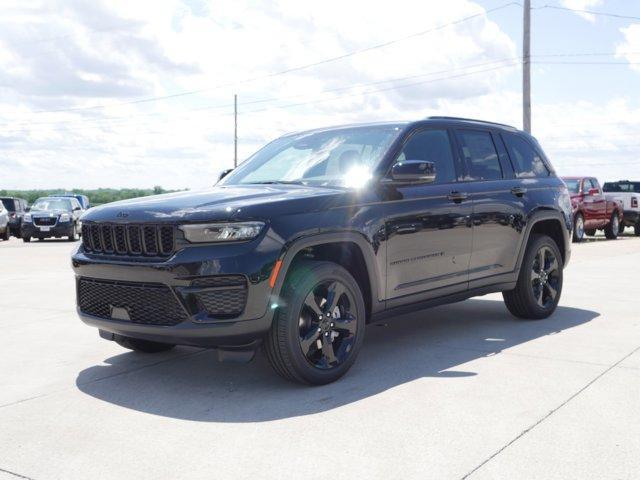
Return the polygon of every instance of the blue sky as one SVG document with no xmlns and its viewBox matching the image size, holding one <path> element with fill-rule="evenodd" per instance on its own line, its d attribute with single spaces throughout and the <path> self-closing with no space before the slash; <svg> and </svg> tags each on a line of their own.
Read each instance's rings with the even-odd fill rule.
<svg viewBox="0 0 640 480">
<path fill-rule="evenodd" d="M 242 160 L 271 139 L 290 131 L 336 124 L 382 120 L 410 120 L 432 115 L 465 116 L 521 125 L 521 68 L 522 8 L 514 4 L 486 14 L 509 0 L 398 0 L 390 2 L 328 0 L 313 3 L 296 0 L 109 0 L 86 2 L 78 0 L 5 0 L 0 7 L 0 188 L 146 187 L 199 188 L 213 184 L 219 172 L 232 165 L 233 141 L 232 97 L 239 94 L 239 153 Z M 532 50 L 533 66 L 533 129 L 560 174 L 593 174 L 601 179 L 640 178 L 640 92 L 640 19 L 623 19 L 548 8 L 533 9 Z M 640 17 L 640 2 L 625 0 L 534 0 L 533 7 L 566 7 Z M 547 62 L 614 62 L 618 65 L 561 65 Z M 544 57 L 540 55 L 595 54 L 600 55 Z M 317 66 L 300 67 L 338 57 Z"/>
</svg>

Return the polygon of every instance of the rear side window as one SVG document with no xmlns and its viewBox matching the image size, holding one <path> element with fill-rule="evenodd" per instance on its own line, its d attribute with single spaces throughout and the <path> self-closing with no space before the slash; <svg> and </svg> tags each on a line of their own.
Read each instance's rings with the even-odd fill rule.
<svg viewBox="0 0 640 480">
<path fill-rule="evenodd" d="M 549 176 L 549 171 L 539 153 L 523 138 L 517 135 L 507 133 L 503 133 L 502 135 L 509 154 L 511 158 L 514 169 L 518 178 L 545 177 Z"/>
<path fill-rule="evenodd" d="M 627 192 L 640 193 L 640 183 L 634 182 L 636 183 L 628 182 L 605 182 L 603 189 L 606 192 Z"/>
<path fill-rule="evenodd" d="M 457 178 L 451 144 L 447 130 L 430 129 L 419 131 L 412 135 L 397 158 L 396 162 L 407 160 L 423 160 L 435 163 L 436 175 L 435 183 L 446 183 L 455 182 Z"/>
<path fill-rule="evenodd" d="M 463 155 L 468 167 L 469 174 L 472 180 L 498 180 L 503 178 L 502 170 L 497 152 L 490 132 L 481 131 L 461 130 L 457 132 Z"/>
</svg>

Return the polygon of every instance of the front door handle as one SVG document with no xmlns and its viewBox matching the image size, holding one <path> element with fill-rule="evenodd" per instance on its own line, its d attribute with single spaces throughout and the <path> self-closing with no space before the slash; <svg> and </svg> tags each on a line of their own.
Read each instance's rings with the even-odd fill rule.
<svg viewBox="0 0 640 480">
<path fill-rule="evenodd" d="M 452 201 L 456 203 L 460 203 L 468 198 L 468 194 L 466 193 L 456 191 L 452 191 L 447 197 L 450 201 Z"/>
<path fill-rule="evenodd" d="M 516 196 L 518 197 L 522 197 L 527 191 L 527 189 L 522 187 L 515 187 L 511 189 L 511 193 Z"/>
</svg>

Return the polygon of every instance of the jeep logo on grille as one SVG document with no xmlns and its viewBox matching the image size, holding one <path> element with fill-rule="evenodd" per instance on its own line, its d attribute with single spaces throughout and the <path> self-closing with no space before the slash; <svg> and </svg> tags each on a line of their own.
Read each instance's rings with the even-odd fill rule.
<svg viewBox="0 0 640 480">
<path fill-rule="evenodd" d="M 125 218 L 129 216 L 129 214 L 128 213 L 124 211 L 121 211 L 117 213 L 116 217 L 121 218 Z"/>
<path fill-rule="evenodd" d="M 128 311 L 127 308 L 123 307 L 119 307 L 112 305 L 110 305 L 110 315 L 112 319 L 118 320 L 131 321 L 131 319 Z"/>
</svg>

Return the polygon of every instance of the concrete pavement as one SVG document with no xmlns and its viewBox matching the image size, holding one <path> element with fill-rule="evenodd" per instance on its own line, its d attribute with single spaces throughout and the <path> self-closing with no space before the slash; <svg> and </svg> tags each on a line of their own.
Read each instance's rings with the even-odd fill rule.
<svg viewBox="0 0 640 480">
<path fill-rule="evenodd" d="M 74 245 L 65 241 L 24 244 L 14 239 L 0 246 L 0 478 L 60 479 L 277 478 L 325 477 L 330 478 L 510 479 L 567 478 L 640 479 L 640 318 L 634 305 L 640 269 L 640 239 L 627 236 L 616 241 L 593 240 L 574 247 L 572 261 L 567 270 L 561 306 L 552 318 L 537 322 L 516 321 L 509 315 L 498 294 L 400 317 L 368 328 L 364 348 L 353 369 L 338 383 L 313 389 L 287 383 L 273 373 L 262 355 L 249 365 L 218 364 L 212 351 L 185 347 L 157 355 L 135 354 L 99 338 L 95 330 L 82 324 L 75 315 L 73 277 L 68 256 Z"/>
</svg>

